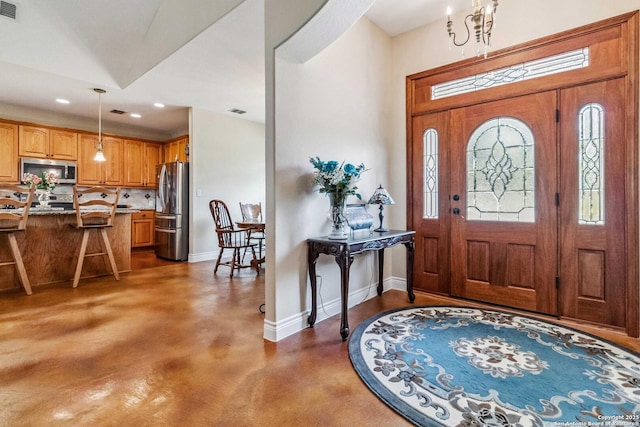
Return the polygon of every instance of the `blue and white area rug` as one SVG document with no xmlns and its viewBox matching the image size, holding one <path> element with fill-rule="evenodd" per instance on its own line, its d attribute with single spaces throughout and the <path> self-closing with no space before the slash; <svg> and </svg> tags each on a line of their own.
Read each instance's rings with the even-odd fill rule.
<svg viewBox="0 0 640 427">
<path fill-rule="evenodd" d="M 579 331 L 527 317 L 494 310 L 454 307 L 412 307 L 379 314 L 359 324 L 349 340 L 349 353 L 354 368 L 369 388 L 387 404 L 415 424 L 427 426 L 640 426 L 640 355 Z"/>
</svg>

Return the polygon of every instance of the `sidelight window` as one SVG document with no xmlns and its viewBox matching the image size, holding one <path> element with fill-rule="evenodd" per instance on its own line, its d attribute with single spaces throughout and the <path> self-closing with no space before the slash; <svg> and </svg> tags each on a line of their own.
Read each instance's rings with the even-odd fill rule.
<svg viewBox="0 0 640 427">
<path fill-rule="evenodd" d="M 579 167 L 579 224 L 604 225 L 604 219 L 604 132 L 604 109 L 599 103 L 589 103 L 579 110 L 579 157 L 578 161 Z"/>
<path fill-rule="evenodd" d="M 423 213 L 423 217 L 429 219 L 434 219 L 438 218 L 438 210 L 439 206 L 438 201 L 438 134 L 435 129 L 431 128 L 425 131 L 423 137 L 423 151 L 424 155 L 423 162 L 423 169 L 424 173 L 423 178 L 423 198 L 424 202 Z"/>
<path fill-rule="evenodd" d="M 511 117 L 497 117 L 484 122 L 473 132 L 467 145 L 467 220 L 522 222 L 535 222 L 535 173 L 534 138 L 532 132 L 526 123 Z"/>
</svg>

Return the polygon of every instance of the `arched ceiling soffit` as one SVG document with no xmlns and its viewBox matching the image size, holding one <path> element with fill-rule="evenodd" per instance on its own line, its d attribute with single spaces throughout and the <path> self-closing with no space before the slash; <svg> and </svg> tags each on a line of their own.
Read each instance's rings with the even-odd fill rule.
<svg viewBox="0 0 640 427">
<path fill-rule="evenodd" d="M 325 4 L 307 23 L 276 49 L 277 57 L 292 62 L 305 63 L 334 42 L 362 17 L 375 0 L 328 0 Z"/>
</svg>

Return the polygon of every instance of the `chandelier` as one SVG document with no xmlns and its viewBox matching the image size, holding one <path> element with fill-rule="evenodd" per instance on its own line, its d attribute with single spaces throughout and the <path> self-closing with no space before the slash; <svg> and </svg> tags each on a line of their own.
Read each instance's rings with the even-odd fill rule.
<svg viewBox="0 0 640 427">
<path fill-rule="evenodd" d="M 498 5 L 498 0 L 492 0 L 492 5 L 482 6 L 480 0 L 472 0 L 473 13 L 467 15 L 464 20 L 464 24 L 466 28 L 467 35 L 464 41 L 458 42 L 456 34 L 452 29 L 451 8 L 447 8 L 447 30 L 449 37 L 449 49 L 452 44 L 458 47 L 462 47 L 462 54 L 464 57 L 464 45 L 471 40 L 471 31 L 470 27 L 472 26 L 476 41 L 477 49 L 476 56 L 480 56 L 482 47 L 484 51 L 484 56 L 486 59 L 490 43 L 491 34 L 495 21 L 495 16 Z"/>
</svg>

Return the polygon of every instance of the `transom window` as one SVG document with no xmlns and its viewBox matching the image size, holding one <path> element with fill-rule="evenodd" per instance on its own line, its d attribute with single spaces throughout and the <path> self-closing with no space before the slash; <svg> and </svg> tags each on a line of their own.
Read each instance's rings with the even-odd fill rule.
<svg viewBox="0 0 640 427">
<path fill-rule="evenodd" d="M 499 69 L 433 85 L 431 89 L 431 99 L 434 100 L 456 95 L 472 92 L 488 88 L 536 78 L 582 68 L 589 67 L 589 47 L 583 48 L 548 57 L 522 63 Z"/>
</svg>

